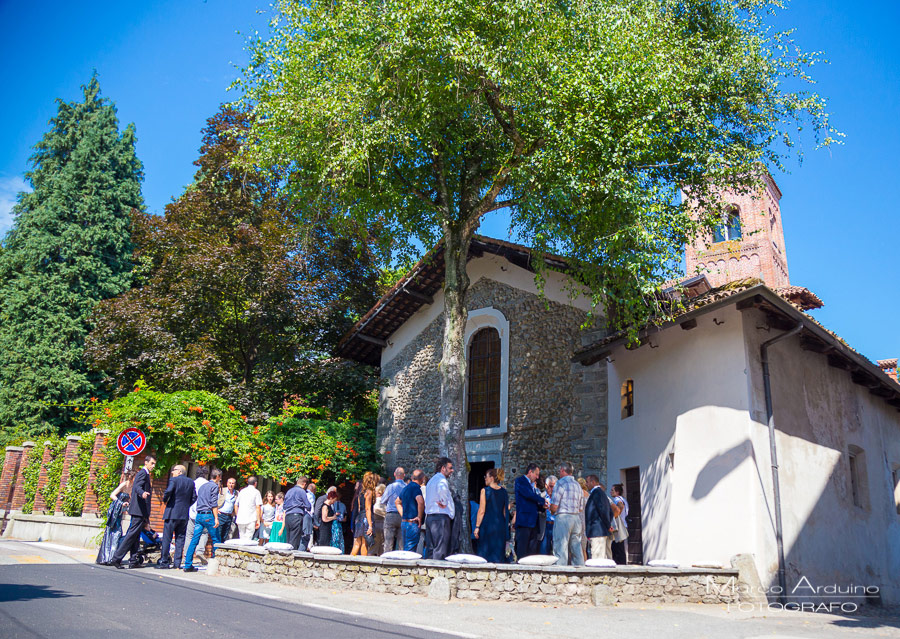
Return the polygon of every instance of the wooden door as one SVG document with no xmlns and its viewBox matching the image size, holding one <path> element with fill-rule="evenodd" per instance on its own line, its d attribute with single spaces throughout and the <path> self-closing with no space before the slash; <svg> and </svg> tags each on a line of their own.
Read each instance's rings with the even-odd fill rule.
<svg viewBox="0 0 900 639">
<path fill-rule="evenodd" d="M 627 543 L 628 564 L 643 564 L 642 534 L 642 514 L 640 484 L 640 472 L 638 467 L 624 469 L 625 481 L 625 496 L 629 506 L 628 525 L 629 535 Z"/>
</svg>

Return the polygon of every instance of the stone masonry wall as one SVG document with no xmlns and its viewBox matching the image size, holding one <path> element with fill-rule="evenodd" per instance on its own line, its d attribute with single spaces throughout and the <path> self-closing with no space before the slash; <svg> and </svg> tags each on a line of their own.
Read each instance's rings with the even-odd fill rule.
<svg viewBox="0 0 900 639">
<path fill-rule="evenodd" d="M 536 462 L 550 472 L 555 472 L 555 464 L 563 460 L 573 461 L 577 474 L 596 473 L 604 477 L 606 468 L 607 405 L 606 364 L 587 367 L 570 362 L 573 351 L 597 337 L 598 330 L 589 333 L 579 329 L 585 318 L 582 310 L 540 298 L 534 294 L 483 277 L 472 285 L 467 295 L 468 311 L 491 307 L 501 312 L 509 323 L 509 383 L 508 430 L 503 439 L 503 469 L 521 473 L 527 463 Z M 436 431 L 440 393 L 439 363 L 442 352 L 442 313 L 381 370 L 388 383 L 381 393 L 378 422 L 378 443 L 389 470 L 398 465 L 423 468 L 430 474 L 437 451 Z"/>
<path fill-rule="evenodd" d="M 358 590 L 410 595 L 425 595 L 442 599 L 518 601 L 557 604 L 584 604 L 607 605 L 628 602 L 665 603 L 738 603 L 745 590 L 740 583 L 738 570 L 716 569 L 682 569 L 621 566 L 616 568 L 530 567 L 491 564 L 465 565 L 434 561 L 393 561 L 372 557 L 327 556 L 288 551 L 270 551 L 260 548 L 229 548 L 218 545 L 216 574 L 247 578 L 252 582 L 274 582 L 303 587 Z"/>
</svg>

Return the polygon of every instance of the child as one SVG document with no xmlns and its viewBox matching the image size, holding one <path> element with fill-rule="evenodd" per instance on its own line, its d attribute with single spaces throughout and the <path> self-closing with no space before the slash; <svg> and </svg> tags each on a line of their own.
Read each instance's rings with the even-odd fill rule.
<svg viewBox="0 0 900 639">
<path fill-rule="evenodd" d="M 286 542 L 286 537 L 284 526 L 284 520 L 285 518 L 283 505 L 284 501 L 284 493 L 280 492 L 275 497 L 275 515 L 271 527 L 269 541 L 274 542 Z"/>
</svg>

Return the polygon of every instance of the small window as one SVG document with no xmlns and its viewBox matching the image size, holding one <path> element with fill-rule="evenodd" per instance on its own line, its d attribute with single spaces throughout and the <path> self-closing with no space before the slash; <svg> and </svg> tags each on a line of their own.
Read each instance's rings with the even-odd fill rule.
<svg viewBox="0 0 900 639">
<path fill-rule="evenodd" d="M 488 327 L 478 330 L 472 338 L 469 347 L 467 400 L 468 398 L 467 429 L 495 428 L 500 426 L 501 364 L 501 341 L 499 333 L 495 328 Z"/>
<path fill-rule="evenodd" d="M 720 242 L 738 240 L 742 238 L 742 230 L 739 211 L 734 209 L 725 216 L 722 223 L 715 228 L 713 242 Z"/>
<path fill-rule="evenodd" d="M 848 450 L 850 490 L 852 502 L 855 506 L 862 508 L 868 508 L 868 489 L 866 465 L 865 453 L 863 449 L 853 445 L 849 445 Z"/>
<path fill-rule="evenodd" d="M 900 514 L 900 464 L 895 464 L 892 473 L 893 486 L 894 496 L 894 500 L 897 513 Z"/>
<path fill-rule="evenodd" d="M 634 399 L 633 380 L 629 379 L 622 384 L 621 399 L 621 418 L 624 419 L 633 416 L 634 412 Z"/>
</svg>

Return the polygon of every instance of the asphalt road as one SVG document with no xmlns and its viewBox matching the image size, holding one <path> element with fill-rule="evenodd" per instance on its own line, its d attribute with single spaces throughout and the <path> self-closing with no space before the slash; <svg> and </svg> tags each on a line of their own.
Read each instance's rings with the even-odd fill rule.
<svg viewBox="0 0 900 639">
<path fill-rule="evenodd" d="M 600 607 L 511 602 L 460 601 L 441 602 L 418 596 L 397 596 L 383 593 L 257 583 L 242 578 L 149 569 L 122 571 L 93 564 L 97 552 L 49 543 L 0 539 L 0 639 L 11 637 L 60 639 L 111 636 L 126 638 L 243 637 L 254 639 L 373 639 L 383 637 L 438 637 L 445 639 L 593 639 L 609 635 L 621 639 L 764 639 L 851 639 L 885 637 L 900 639 L 900 608 L 885 608 L 855 615 L 836 615 L 795 612 L 745 612 L 718 605 L 685 604 L 681 605 L 626 604 Z"/>
<path fill-rule="evenodd" d="M 42 564 L 0 565 L 0 638 L 47 639 L 91 638 L 112 635 L 131 638 L 209 636 L 219 638 L 290 639 L 304 637 L 320 639 L 358 637 L 368 639 L 382 639 L 398 637 L 445 638 L 444 634 L 342 614 L 338 609 L 329 611 L 243 593 L 207 587 L 186 581 L 159 578 L 159 572 L 153 569 L 127 570 L 79 564 Z"/>
</svg>

